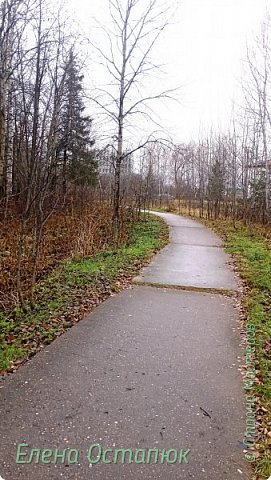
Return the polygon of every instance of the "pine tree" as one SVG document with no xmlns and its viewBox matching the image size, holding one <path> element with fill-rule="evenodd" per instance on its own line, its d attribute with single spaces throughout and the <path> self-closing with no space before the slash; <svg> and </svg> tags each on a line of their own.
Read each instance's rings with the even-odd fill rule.
<svg viewBox="0 0 271 480">
<path fill-rule="evenodd" d="M 219 216 L 220 207 L 220 203 L 223 199 L 224 192 L 225 188 L 224 181 L 225 175 L 224 168 L 221 162 L 217 158 L 212 166 L 209 174 L 208 185 L 209 196 L 210 200 L 214 203 L 215 213 L 215 219 Z"/>
<path fill-rule="evenodd" d="M 82 185 L 91 185 L 95 183 L 96 179 L 97 164 L 94 159 L 94 154 L 93 149 L 94 141 L 91 137 L 91 132 L 92 120 L 89 116 L 84 114 L 85 109 L 83 97 L 83 75 L 80 74 L 80 69 L 78 65 L 73 51 L 71 50 L 69 54 L 69 58 L 66 66 L 62 109 L 61 114 L 60 131 L 58 147 L 58 156 L 62 165 L 62 176 L 63 192 L 66 193 L 68 181 Z"/>
</svg>

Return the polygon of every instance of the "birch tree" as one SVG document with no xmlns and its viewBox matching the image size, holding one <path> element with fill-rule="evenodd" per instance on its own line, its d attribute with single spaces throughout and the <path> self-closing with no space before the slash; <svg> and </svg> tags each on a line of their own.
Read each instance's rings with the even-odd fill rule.
<svg viewBox="0 0 271 480">
<path fill-rule="evenodd" d="M 110 83 L 114 86 L 111 90 L 108 85 L 104 88 L 98 88 L 99 94 L 91 98 L 114 123 L 114 146 L 116 153 L 113 200 L 113 219 L 115 227 L 118 227 L 120 215 L 121 169 L 123 163 L 127 157 L 147 144 L 152 139 L 151 135 L 147 135 L 141 144 L 129 149 L 125 145 L 125 135 L 127 127 L 132 118 L 138 115 L 144 116 L 150 121 L 154 120 L 150 109 L 153 101 L 162 98 L 170 98 L 173 90 L 162 91 L 143 95 L 140 89 L 153 70 L 157 69 L 157 65 L 153 64 L 151 60 L 151 55 L 158 40 L 168 24 L 167 18 L 170 10 L 161 8 L 159 0 L 108 0 L 112 29 L 101 26 L 107 40 L 107 49 L 94 46 L 106 66 L 106 74 L 110 79 Z"/>
</svg>

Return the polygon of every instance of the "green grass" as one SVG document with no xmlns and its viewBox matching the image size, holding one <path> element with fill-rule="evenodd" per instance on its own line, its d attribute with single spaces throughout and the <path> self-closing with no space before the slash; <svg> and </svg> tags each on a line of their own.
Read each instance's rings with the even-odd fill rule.
<svg viewBox="0 0 271 480">
<path fill-rule="evenodd" d="M 239 273 L 245 284 L 245 294 L 243 300 L 248 322 L 254 324 L 256 327 L 258 345 L 256 354 L 257 374 L 260 381 L 254 388 L 254 392 L 260 400 L 260 405 L 265 409 L 261 411 L 262 420 L 262 424 L 267 430 L 271 431 L 271 315 L 271 249 L 270 240 L 267 238 L 265 229 L 258 226 L 253 226 L 247 227 L 238 222 L 234 228 L 229 222 L 220 220 L 205 222 L 224 238 L 227 251 L 236 259 Z M 256 471 L 260 478 L 266 479 L 270 477 L 271 471 L 270 445 L 268 442 L 268 437 L 263 437 L 263 441 L 259 446 L 260 456 L 255 465 Z"/>
<path fill-rule="evenodd" d="M 240 227 L 235 229 L 228 227 L 226 244 L 227 250 L 237 258 L 239 265 L 241 275 L 248 287 L 248 291 L 245 300 L 244 300 L 250 322 L 257 326 L 258 339 L 260 346 L 258 353 L 258 359 L 262 383 L 256 388 L 257 392 L 261 394 L 266 405 L 271 410 L 271 311 L 271 250 L 266 240 L 258 234 L 253 233 L 250 228 Z"/>
<path fill-rule="evenodd" d="M 136 274 L 142 265 L 146 263 L 156 251 L 163 247 L 168 241 L 168 228 L 157 217 L 151 216 L 148 220 L 139 222 L 132 227 L 128 244 L 116 250 L 104 251 L 90 258 L 79 258 L 66 261 L 45 280 L 36 287 L 36 302 L 34 307 L 26 306 L 23 310 L 17 307 L 7 314 L 0 313 L 0 372 L 4 373 L 16 369 L 17 365 L 29 358 L 45 345 L 49 343 L 79 320 L 96 305 L 105 299 L 113 292 L 118 292 L 123 286 L 131 281 L 132 276 Z"/>
</svg>

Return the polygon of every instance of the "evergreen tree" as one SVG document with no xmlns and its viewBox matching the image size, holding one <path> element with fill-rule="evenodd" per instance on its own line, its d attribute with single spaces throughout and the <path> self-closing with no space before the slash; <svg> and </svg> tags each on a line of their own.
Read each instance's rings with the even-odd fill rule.
<svg viewBox="0 0 271 480">
<path fill-rule="evenodd" d="M 223 166 L 219 160 L 216 160 L 214 164 L 212 165 L 211 170 L 209 174 L 209 180 L 208 185 L 209 195 L 211 199 L 218 202 L 222 200 L 223 198 L 224 191 L 225 187 L 224 182 L 224 177 L 225 175 Z"/>
<path fill-rule="evenodd" d="M 67 186 L 67 181 L 71 181 L 76 184 L 85 185 L 91 185 L 95 183 L 97 173 L 97 165 L 94 159 L 94 153 L 93 149 L 94 141 L 91 137 L 91 130 L 92 120 L 89 116 L 84 114 L 85 109 L 83 97 L 83 75 L 80 74 L 80 70 L 73 52 L 71 49 L 65 71 L 65 75 L 63 99 L 61 114 L 60 130 L 58 148 L 58 156 L 63 167 L 63 191 L 66 192 Z"/>
<path fill-rule="evenodd" d="M 225 188 L 225 174 L 224 167 L 220 161 L 217 158 L 211 168 L 209 175 L 208 184 L 209 199 L 213 202 L 214 206 L 215 219 L 219 216 L 220 207 L 220 203 L 223 199 L 224 192 Z"/>
</svg>

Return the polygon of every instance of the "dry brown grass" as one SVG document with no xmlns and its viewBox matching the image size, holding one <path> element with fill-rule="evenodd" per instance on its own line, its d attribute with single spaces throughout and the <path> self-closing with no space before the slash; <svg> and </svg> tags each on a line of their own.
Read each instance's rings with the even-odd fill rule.
<svg viewBox="0 0 271 480">
<path fill-rule="evenodd" d="M 64 259 L 75 257 L 88 257 L 113 245 L 112 218 L 111 207 L 107 204 L 92 200 L 91 204 L 79 208 L 69 207 L 53 214 L 45 225 L 37 267 L 37 281 L 44 278 Z M 18 300 L 16 288 L 17 257 L 20 227 L 19 217 L 14 214 L 7 219 L 0 220 L 0 308 L 5 310 L 16 304 Z M 22 264 L 22 283 L 25 299 L 29 299 L 29 292 L 31 285 L 31 275 L 33 263 L 33 221 L 30 220 L 27 226 Z M 119 244 L 126 240 L 126 230 L 125 221 L 122 221 L 122 227 L 120 231 Z"/>
</svg>

